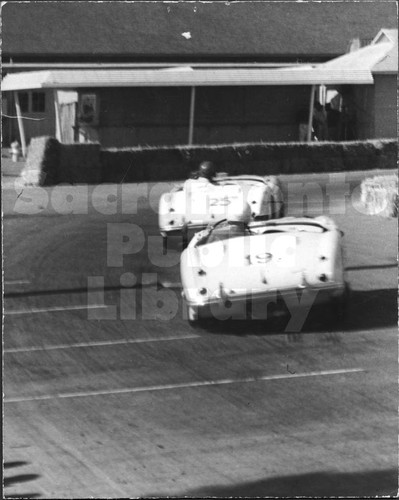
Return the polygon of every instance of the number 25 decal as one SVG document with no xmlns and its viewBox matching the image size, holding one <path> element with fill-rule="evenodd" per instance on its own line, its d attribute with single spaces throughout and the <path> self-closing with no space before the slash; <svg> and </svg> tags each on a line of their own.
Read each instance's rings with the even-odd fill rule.
<svg viewBox="0 0 399 500">
<path fill-rule="evenodd" d="M 230 204 L 231 202 L 231 200 L 227 197 L 223 197 L 225 198 L 212 198 L 209 200 L 210 204 L 210 206 L 226 206 Z"/>
</svg>

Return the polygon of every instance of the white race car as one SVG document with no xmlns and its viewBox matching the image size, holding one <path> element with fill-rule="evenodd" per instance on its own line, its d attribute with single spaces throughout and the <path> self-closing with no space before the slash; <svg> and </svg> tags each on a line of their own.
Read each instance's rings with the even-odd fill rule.
<svg viewBox="0 0 399 500">
<path fill-rule="evenodd" d="M 343 313 L 348 289 L 344 274 L 343 250 L 341 242 L 343 234 L 329 217 L 322 216 L 314 218 L 303 217 L 299 218 L 287 217 L 275 220 L 250 223 L 241 235 L 231 234 L 226 228 L 226 221 L 222 221 L 207 229 L 196 234 L 181 255 L 181 276 L 183 292 L 184 309 L 190 322 L 207 318 L 224 319 L 267 319 L 267 305 L 272 302 L 278 304 L 286 304 L 288 310 L 293 306 L 310 308 L 313 304 L 330 303 L 335 307 L 330 309 L 340 317 Z"/>
<path fill-rule="evenodd" d="M 172 191 L 161 196 L 159 206 L 159 224 L 160 232 L 164 239 L 164 247 L 165 249 L 167 236 L 171 234 L 182 233 L 185 238 L 189 229 L 199 230 L 226 217 L 226 211 L 231 203 L 246 202 L 250 205 L 252 220 L 265 220 L 284 216 L 284 202 L 280 184 L 277 178 L 273 176 L 264 177 L 251 175 L 230 176 L 224 175 L 218 175 L 213 182 L 204 179 L 191 179 L 182 184 L 175 187 Z"/>
</svg>

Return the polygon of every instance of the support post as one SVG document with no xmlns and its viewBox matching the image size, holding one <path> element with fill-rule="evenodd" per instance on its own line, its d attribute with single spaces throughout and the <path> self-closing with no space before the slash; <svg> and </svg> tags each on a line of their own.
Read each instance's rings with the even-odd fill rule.
<svg viewBox="0 0 399 500">
<path fill-rule="evenodd" d="M 189 122 L 189 124 L 188 145 L 192 145 L 193 141 L 194 124 L 195 104 L 195 92 L 196 88 L 193 86 L 191 89 L 190 109 Z"/>
<path fill-rule="evenodd" d="M 21 143 L 22 154 L 25 159 L 26 157 L 26 141 L 24 127 L 22 115 L 20 105 L 18 92 L 14 90 L 14 96 L 18 125 Z"/>
<path fill-rule="evenodd" d="M 307 142 L 311 142 L 312 127 L 313 115 L 314 107 L 314 103 L 315 85 L 312 85 L 311 88 L 310 104 L 309 111 L 308 125 L 307 134 Z"/>
<path fill-rule="evenodd" d="M 56 132 L 56 139 L 60 142 L 62 142 L 61 131 L 61 120 L 60 113 L 58 96 L 57 89 L 54 89 L 53 92 L 54 100 L 55 112 Z"/>
</svg>

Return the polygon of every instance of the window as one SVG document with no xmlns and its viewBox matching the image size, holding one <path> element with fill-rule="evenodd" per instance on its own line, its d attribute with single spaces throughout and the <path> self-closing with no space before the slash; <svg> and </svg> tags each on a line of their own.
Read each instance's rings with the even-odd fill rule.
<svg viewBox="0 0 399 500">
<path fill-rule="evenodd" d="M 18 92 L 20 107 L 22 113 L 45 113 L 45 92 L 31 91 L 33 92 Z"/>
<path fill-rule="evenodd" d="M 39 113 L 45 112 L 45 96 L 44 92 L 32 92 L 32 107 L 31 111 L 34 112 L 41 112 Z"/>
<path fill-rule="evenodd" d="M 20 92 L 18 93 L 20 108 L 21 108 L 21 112 L 25 112 L 25 113 L 29 112 L 29 96 L 28 92 Z"/>
</svg>

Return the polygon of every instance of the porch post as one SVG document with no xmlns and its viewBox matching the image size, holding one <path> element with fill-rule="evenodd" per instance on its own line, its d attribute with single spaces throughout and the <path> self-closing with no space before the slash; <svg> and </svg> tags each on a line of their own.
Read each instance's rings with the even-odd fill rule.
<svg viewBox="0 0 399 500">
<path fill-rule="evenodd" d="M 54 89 L 53 92 L 54 99 L 55 113 L 56 133 L 56 139 L 60 142 L 62 142 L 61 131 L 61 121 L 58 98 L 57 89 Z"/>
<path fill-rule="evenodd" d="M 191 87 L 191 91 L 190 107 L 189 124 L 188 145 L 192 145 L 193 141 L 194 123 L 195 103 L 195 92 L 196 88 L 194 86 Z"/>
<path fill-rule="evenodd" d="M 21 111 L 18 92 L 14 90 L 14 96 L 18 125 L 21 143 L 22 153 L 23 157 L 26 158 L 26 143 L 24 127 Z"/>
<path fill-rule="evenodd" d="M 314 101 L 315 85 L 312 85 L 311 88 L 310 104 L 309 111 L 308 125 L 307 134 L 307 142 L 311 142 L 312 127 L 313 115 L 314 105 Z"/>
</svg>

